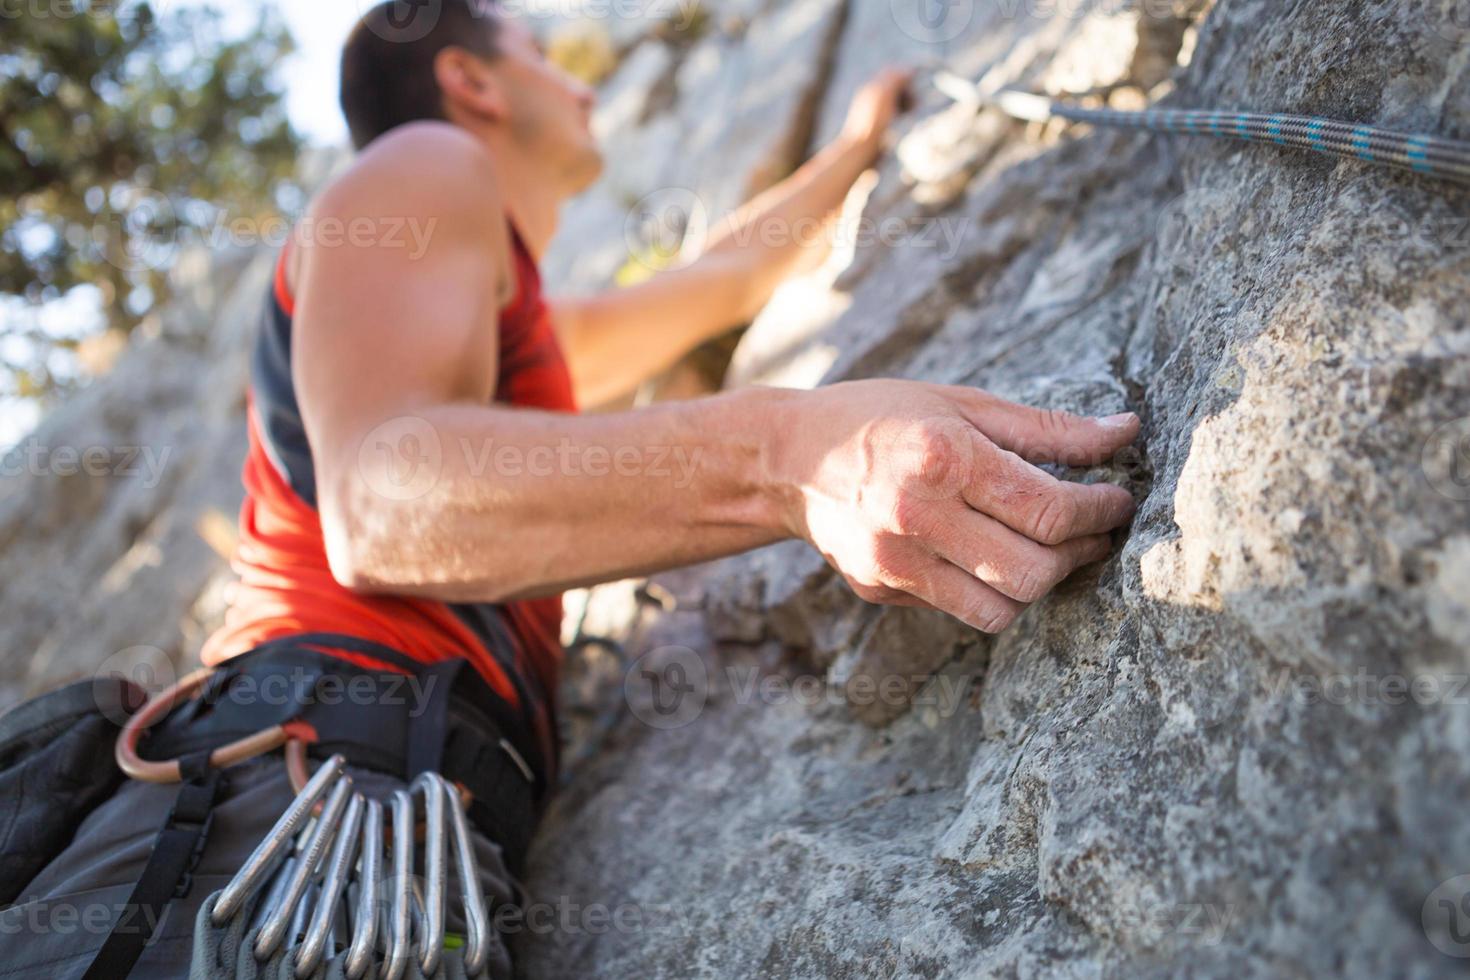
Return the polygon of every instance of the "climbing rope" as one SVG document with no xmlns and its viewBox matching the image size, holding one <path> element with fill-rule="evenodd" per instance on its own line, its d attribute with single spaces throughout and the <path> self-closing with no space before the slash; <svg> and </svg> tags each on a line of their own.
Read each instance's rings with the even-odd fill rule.
<svg viewBox="0 0 1470 980">
<path fill-rule="evenodd" d="M 1318 117 L 1233 111 L 1152 109 L 1140 111 L 1086 108 L 1035 94 L 1005 89 L 986 101 L 972 82 L 942 72 L 934 81 L 941 91 L 958 101 L 982 104 L 988 101 L 1012 117 L 1026 121 L 1042 121 L 1059 118 L 1101 126 L 1230 139 L 1292 147 L 1408 170 L 1425 175 L 1470 184 L 1470 143 L 1425 135 L 1405 134 Z"/>
</svg>

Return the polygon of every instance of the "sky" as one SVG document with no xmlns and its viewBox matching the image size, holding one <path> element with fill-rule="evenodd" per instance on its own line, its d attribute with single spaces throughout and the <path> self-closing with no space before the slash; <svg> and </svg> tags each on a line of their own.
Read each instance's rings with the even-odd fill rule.
<svg viewBox="0 0 1470 980">
<path fill-rule="evenodd" d="M 297 43 L 298 52 L 281 65 L 280 76 L 285 84 L 288 111 L 295 127 L 312 142 L 327 144 L 346 143 L 347 131 L 338 106 L 338 58 L 341 46 L 354 22 L 372 0 L 281 0 L 273 5 L 284 17 Z M 171 7 L 210 6 L 227 11 L 228 23 L 242 29 L 253 23 L 265 3 L 260 0 L 168 0 Z"/>
<path fill-rule="evenodd" d="M 313 141 L 321 143 L 346 143 L 347 130 L 338 106 L 338 56 L 343 42 L 360 12 L 358 0 L 288 0 L 280 6 L 298 45 L 298 53 L 282 68 L 288 94 L 288 111 L 296 128 Z"/>
</svg>

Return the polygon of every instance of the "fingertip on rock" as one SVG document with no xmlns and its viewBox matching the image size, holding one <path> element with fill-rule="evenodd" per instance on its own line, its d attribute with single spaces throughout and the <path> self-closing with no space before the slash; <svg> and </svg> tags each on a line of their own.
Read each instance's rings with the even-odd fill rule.
<svg viewBox="0 0 1470 980">
<path fill-rule="evenodd" d="M 1110 431 L 1121 433 L 1136 434 L 1142 424 L 1138 414 L 1128 412 L 1102 418 L 1096 420 L 1099 425 Z"/>
</svg>

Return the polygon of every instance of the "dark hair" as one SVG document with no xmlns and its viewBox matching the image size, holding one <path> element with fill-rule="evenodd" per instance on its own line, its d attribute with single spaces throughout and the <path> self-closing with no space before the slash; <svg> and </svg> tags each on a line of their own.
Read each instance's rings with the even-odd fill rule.
<svg viewBox="0 0 1470 980">
<path fill-rule="evenodd" d="M 356 24 L 343 49 L 340 74 L 341 102 L 355 148 L 360 149 L 397 126 L 420 120 L 445 118 L 443 96 L 434 74 L 434 59 L 445 48 L 458 47 L 485 58 L 495 57 L 499 14 L 492 0 L 386 0 L 365 13 Z"/>
</svg>

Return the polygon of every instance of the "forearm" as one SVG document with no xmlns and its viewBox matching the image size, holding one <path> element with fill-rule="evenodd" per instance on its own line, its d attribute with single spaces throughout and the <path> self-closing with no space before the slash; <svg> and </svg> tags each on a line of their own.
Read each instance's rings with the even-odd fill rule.
<svg viewBox="0 0 1470 980">
<path fill-rule="evenodd" d="M 739 309 L 745 302 L 746 288 L 738 272 L 726 268 L 738 264 L 738 258 L 728 256 L 697 263 L 675 273 L 662 274 L 636 287 L 609 292 L 580 302 L 573 311 L 559 304 L 552 315 L 563 318 L 561 336 L 579 402 L 585 405 L 603 405 L 674 365 L 691 350 L 740 322 L 715 311 Z"/>
<path fill-rule="evenodd" d="M 717 224 L 700 258 L 718 262 L 728 257 L 739 256 L 738 271 L 731 272 L 742 280 L 743 294 L 739 309 L 730 311 L 736 323 L 755 315 L 782 281 L 789 277 L 813 247 L 823 247 L 822 234 L 860 175 L 871 165 L 876 150 L 865 142 L 844 137 L 829 144 L 789 177 L 761 194 Z"/>
<path fill-rule="evenodd" d="M 749 202 L 721 223 L 699 258 L 684 268 L 663 272 L 638 285 L 582 299 L 560 299 L 554 310 L 580 399 L 592 405 L 611 399 L 670 366 L 691 349 L 755 317 L 781 283 L 799 269 L 802 262 L 822 256 L 825 227 L 872 156 L 872 150 L 858 140 L 840 140 L 828 146 L 791 177 Z"/>
<path fill-rule="evenodd" d="M 415 500 L 381 485 L 355 463 L 337 468 L 343 479 L 324 518 L 335 573 L 352 587 L 364 591 L 425 596 L 450 601 L 503 601 L 555 593 L 570 588 L 690 564 L 754 548 L 786 536 L 769 471 L 772 434 L 782 432 L 784 414 L 795 392 L 751 390 L 709 399 L 627 413 L 583 417 L 466 405 L 445 405 L 416 412 L 438 438 L 424 458 L 434 471 Z M 344 460 L 361 458 L 357 447 L 344 447 Z"/>
</svg>

